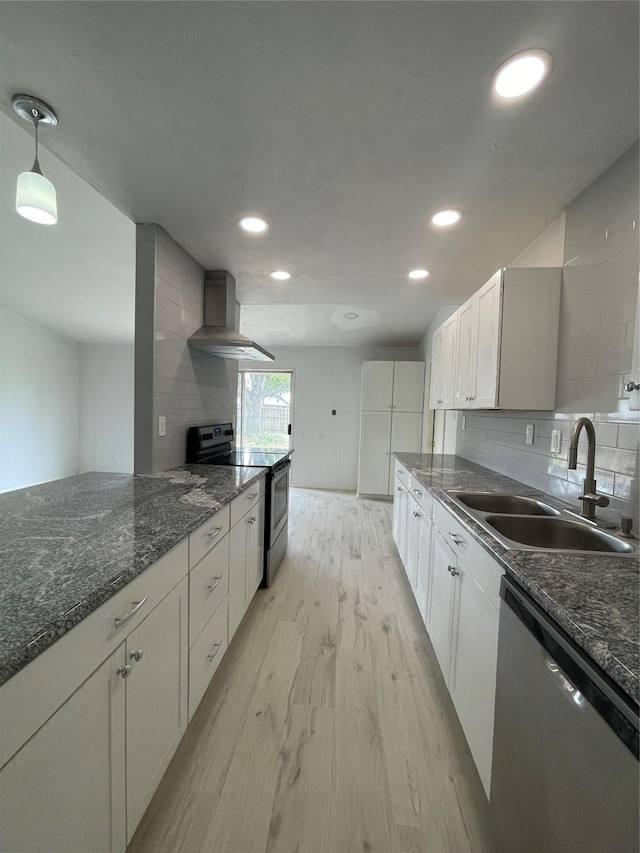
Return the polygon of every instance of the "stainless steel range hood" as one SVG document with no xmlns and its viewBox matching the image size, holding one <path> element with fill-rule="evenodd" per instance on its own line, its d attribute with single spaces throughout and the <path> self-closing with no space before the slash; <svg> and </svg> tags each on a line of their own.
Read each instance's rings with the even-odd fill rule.
<svg viewBox="0 0 640 853">
<path fill-rule="evenodd" d="M 274 361 L 275 357 L 265 349 L 239 332 L 236 311 L 237 305 L 235 297 L 236 286 L 234 277 L 226 270 L 205 271 L 204 292 L 204 325 L 188 339 L 189 346 L 197 348 L 217 357 L 237 360 L 248 359 L 267 361 Z"/>
</svg>

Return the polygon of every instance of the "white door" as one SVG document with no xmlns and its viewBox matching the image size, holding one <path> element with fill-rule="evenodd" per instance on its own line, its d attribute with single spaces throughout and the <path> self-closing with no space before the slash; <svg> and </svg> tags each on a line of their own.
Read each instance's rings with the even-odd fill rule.
<svg viewBox="0 0 640 853">
<path fill-rule="evenodd" d="M 250 519 L 254 519 L 249 526 L 248 563 L 248 575 L 247 579 L 248 589 L 248 596 L 247 607 L 251 601 L 263 578 L 264 560 L 264 534 L 265 512 L 265 499 L 261 498 L 259 502 L 250 512 Z"/>
<path fill-rule="evenodd" d="M 126 847 L 125 764 L 125 681 L 115 671 L 125 660 L 125 647 L 123 643 L 87 680 L 4 767 L 0 773 L 0 809 L 1 845 L 3 850 L 36 853 L 80 853 L 84 851 L 123 853 Z"/>
<path fill-rule="evenodd" d="M 424 362 L 410 362 L 394 362 L 393 391 L 393 411 L 422 412 L 424 401 Z"/>
<path fill-rule="evenodd" d="M 446 543 L 434 528 L 431 539 L 431 570 L 430 585 L 427 604 L 427 629 L 445 681 L 448 685 L 449 677 L 451 638 L 451 625 L 455 577 L 449 572 L 450 567 L 455 569 L 456 561 L 454 556 Z"/>
<path fill-rule="evenodd" d="M 474 394 L 475 367 L 477 320 L 477 304 L 473 297 L 458 310 L 457 341 L 457 361 L 455 385 L 455 404 L 457 408 L 470 408 L 472 404 L 472 398 Z"/>
<path fill-rule="evenodd" d="M 451 667 L 448 687 L 455 707 L 485 790 L 489 797 L 491 770 L 499 620 L 498 611 L 463 564 L 459 560 L 457 566 L 460 573 L 456 580 L 456 599 L 454 610 L 452 637 Z"/>
<path fill-rule="evenodd" d="M 391 442 L 390 446 L 391 452 L 410 452 L 419 453 L 421 448 L 422 434 L 422 413 L 406 412 L 398 412 L 394 411 L 391 423 Z"/>
<path fill-rule="evenodd" d="M 393 396 L 393 383 L 394 363 L 390 361 L 364 361 L 363 365 L 362 382 L 362 401 L 361 408 L 365 410 L 390 412 L 392 408 Z"/>
<path fill-rule="evenodd" d="M 442 408 L 444 400 L 443 396 L 444 390 L 444 353 L 443 349 L 444 337 L 444 329 L 441 325 L 434 333 L 432 345 L 431 380 L 430 393 L 430 406 L 433 410 Z"/>
<path fill-rule="evenodd" d="M 502 273 L 498 272 L 490 279 L 477 294 L 477 337 L 475 367 L 475 384 L 474 399 L 472 404 L 474 408 L 492 408 L 498 405 L 497 393 L 498 385 L 500 329 L 501 319 L 501 291 Z"/>
<path fill-rule="evenodd" d="M 229 573 L 229 643 L 238 627 L 247 608 L 247 584 L 248 534 L 247 523 L 251 516 L 249 512 L 230 530 Z"/>
<path fill-rule="evenodd" d="M 184 578 L 127 638 L 126 645 L 128 660 L 132 667 L 131 672 L 126 681 L 127 703 L 126 723 L 127 743 L 127 833 L 130 840 L 186 728 L 188 691 L 188 578 Z"/>
<path fill-rule="evenodd" d="M 444 323 L 444 332 L 442 353 L 443 365 L 443 385 L 442 394 L 443 402 L 441 408 L 453 408 L 454 404 L 455 378 L 455 374 L 457 347 L 457 313 Z"/>
<path fill-rule="evenodd" d="M 428 593 L 430 576 L 431 556 L 431 546 L 432 524 L 430 519 L 424 513 L 420 519 L 420 538 L 418 550 L 417 584 L 416 587 L 416 599 L 423 621 L 426 626 L 427 597 Z"/>
</svg>

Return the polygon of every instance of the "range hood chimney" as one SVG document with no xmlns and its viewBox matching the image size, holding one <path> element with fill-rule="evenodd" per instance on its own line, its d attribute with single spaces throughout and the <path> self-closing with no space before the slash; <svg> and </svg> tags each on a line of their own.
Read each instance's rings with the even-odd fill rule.
<svg viewBox="0 0 640 853">
<path fill-rule="evenodd" d="M 248 359 L 267 361 L 274 361 L 275 357 L 261 346 L 238 332 L 236 317 L 236 285 L 234 277 L 226 270 L 205 271 L 204 290 L 204 325 L 188 339 L 189 346 L 197 348 L 217 357 L 237 360 Z"/>
</svg>

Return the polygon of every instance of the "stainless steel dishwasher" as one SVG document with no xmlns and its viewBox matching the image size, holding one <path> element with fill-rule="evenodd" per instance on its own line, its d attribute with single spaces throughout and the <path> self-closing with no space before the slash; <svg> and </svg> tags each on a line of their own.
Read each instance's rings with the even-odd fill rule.
<svg viewBox="0 0 640 853">
<path fill-rule="evenodd" d="M 490 806 L 499 852 L 508 853 L 639 853 L 639 804 L 638 710 L 610 679 L 590 661 L 521 588 L 506 577 L 502 580 L 493 759 Z"/>
</svg>

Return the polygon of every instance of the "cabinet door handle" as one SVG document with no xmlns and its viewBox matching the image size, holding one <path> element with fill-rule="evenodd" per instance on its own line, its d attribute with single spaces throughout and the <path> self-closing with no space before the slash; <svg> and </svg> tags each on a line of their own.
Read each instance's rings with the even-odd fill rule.
<svg viewBox="0 0 640 853">
<path fill-rule="evenodd" d="M 132 650 L 129 655 L 129 658 L 137 662 L 141 661 L 144 655 L 144 651 L 141 647 L 136 650 Z"/>
<path fill-rule="evenodd" d="M 132 618 L 137 612 L 145 603 L 148 597 L 146 596 L 138 602 L 134 602 L 132 608 L 125 616 L 114 619 L 114 626 L 116 629 L 118 628 Z"/>
<path fill-rule="evenodd" d="M 219 651 L 221 646 L 221 642 L 216 642 L 212 647 L 210 651 L 207 656 L 208 661 L 211 662 L 215 657 Z"/>
<path fill-rule="evenodd" d="M 128 678 L 131 672 L 132 668 L 131 664 L 126 664 L 126 665 L 118 667 L 117 674 L 122 676 L 124 679 Z"/>
<path fill-rule="evenodd" d="M 456 569 L 455 566 L 447 565 L 447 570 L 452 576 L 456 576 L 460 574 L 459 570 Z"/>
<path fill-rule="evenodd" d="M 212 540 L 218 536 L 222 530 L 222 527 L 217 527 L 219 528 L 215 528 L 212 532 L 208 534 L 208 539 Z"/>
<path fill-rule="evenodd" d="M 253 493 L 253 494 L 247 496 L 246 500 L 250 501 L 254 500 L 257 496 L 257 493 Z"/>
<path fill-rule="evenodd" d="M 211 592 L 215 589 L 222 579 L 222 575 L 218 575 L 220 576 L 215 576 L 211 578 L 207 587 L 207 591 Z"/>
<path fill-rule="evenodd" d="M 448 534 L 452 541 L 457 545 L 461 545 L 464 541 L 465 540 L 461 537 L 452 532 L 449 532 Z"/>
<path fill-rule="evenodd" d="M 395 490 L 399 492 L 403 490 L 402 489 L 400 486 L 397 486 Z"/>
<path fill-rule="evenodd" d="M 253 524 L 255 523 L 256 519 L 255 517 L 250 517 L 247 522 L 247 523 L 252 525 Z"/>
<path fill-rule="evenodd" d="M 423 495 L 423 491 L 418 489 L 414 489 L 414 494 L 419 495 L 417 496 L 421 496 Z"/>
</svg>

